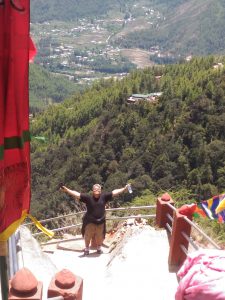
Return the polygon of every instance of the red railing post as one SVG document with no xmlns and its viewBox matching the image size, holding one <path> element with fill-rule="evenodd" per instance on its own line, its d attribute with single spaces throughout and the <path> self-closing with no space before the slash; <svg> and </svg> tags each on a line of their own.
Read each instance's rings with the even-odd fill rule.
<svg viewBox="0 0 225 300">
<path fill-rule="evenodd" d="M 66 269 L 63 269 L 54 276 L 51 281 L 48 288 L 48 298 L 52 298 L 56 297 L 61 296 L 65 299 L 72 300 L 82 300 L 83 288 L 83 280 L 80 276 L 75 275 L 70 271 Z"/>
<path fill-rule="evenodd" d="M 174 214 L 173 220 L 173 224 L 170 242 L 170 247 L 169 258 L 168 260 L 170 268 L 175 268 L 180 267 L 186 258 L 186 253 L 182 250 L 181 245 L 183 245 L 188 251 L 189 241 L 183 236 L 182 231 L 189 238 L 190 238 L 191 230 L 191 225 L 185 220 L 184 215 L 180 214 L 177 210 Z"/>
<path fill-rule="evenodd" d="M 13 277 L 9 282 L 9 295 L 8 299 L 11 300 L 23 300 L 27 299 L 32 300 L 41 300 L 42 298 L 42 294 L 43 286 L 42 282 L 39 282 L 31 272 L 28 268 L 23 268 L 18 271 L 17 271 Z"/>
<path fill-rule="evenodd" d="M 156 211 L 156 226 L 158 226 L 160 228 L 166 228 L 166 224 L 167 222 L 170 226 L 171 225 L 171 221 L 168 219 L 167 214 L 173 215 L 173 210 L 166 204 L 171 203 L 169 204 L 174 205 L 174 202 L 171 197 L 168 193 L 166 193 L 161 196 L 162 197 L 157 198 Z"/>
</svg>

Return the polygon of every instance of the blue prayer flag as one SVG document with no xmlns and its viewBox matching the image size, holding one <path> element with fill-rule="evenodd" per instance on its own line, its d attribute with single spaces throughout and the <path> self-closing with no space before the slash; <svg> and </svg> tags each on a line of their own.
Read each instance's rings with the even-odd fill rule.
<svg viewBox="0 0 225 300">
<path fill-rule="evenodd" d="M 205 200 L 201 202 L 201 206 L 205 212 L 207 216 L 211 219 L 216 219 L 221 223 L 225 223 L 225 210 L 223 210 L 218 213 L 216 213 L 216 210 L 219 205 L 225 198 L 225 194 L 220 194 L 222 195 L 215 196 L 207 200 Z"/>
</svg>

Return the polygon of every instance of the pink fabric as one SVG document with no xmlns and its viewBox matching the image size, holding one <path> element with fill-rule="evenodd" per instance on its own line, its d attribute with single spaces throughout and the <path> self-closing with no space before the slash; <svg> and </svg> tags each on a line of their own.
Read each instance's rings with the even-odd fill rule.
<svg viewBox="0 0 225 300">
<path fill-rule="evenodd" d="M 181 279 L 175 296 L 175 300 L 225 300 L 225 251 L 221 250 L 208 250 L 200 250 L 189 254 L 184 263 L 178 272 L 177 276 Z"/>
</svg>

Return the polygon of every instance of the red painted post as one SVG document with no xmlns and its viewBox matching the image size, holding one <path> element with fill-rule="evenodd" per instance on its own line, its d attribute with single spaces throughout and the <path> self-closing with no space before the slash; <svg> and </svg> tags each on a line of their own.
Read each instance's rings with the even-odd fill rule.
<svg viewBox="0 0 225 300">
<path fill-rule="evenodd" d="M 49 286 L 48 291 L 48 298 L 53 298 L 58 296 L 62 296 L 65 300 L 82 300 L 83 288 L 83 280 L 80 276 L 75 276 L 72 272 L 66 269 L 63 269 L 63 270 L 57 273 L 52 279 Z"/>
<path fill-rule="evenodd" d="M 171 214 L 169 215 L 173 216 L 173 211 L 167 204 L 169 203 L 174 206 L 174 202 L 171 197 L 168 193 L 166 193 L 161 196 L 162 197 L 157 198 L 156 211 L 156 226 L 158 226 L 160 228 L 166 228 L 166 224 L 167 222 L 170 226 L 171 225 L 171 221 L 168 219 L 167 214 Z"/>
<path fill-rule="evenodd" d="M 26 268 L 22 268 L 17 272 L 9 282 L 9 300 L 28 300 L 26 299 L 33 300 L 41 300 L 42 298 L 42 294 L 43 286 L 42 282 L 38 282 L 34 275 L 31 272 L 31 271 Z"/>
<path fill-rule="evenodd" d="M 188 237 L 190 237 L 191 229 L 191 224 L 187 223 L 183 215 L 176 211 L 174 215 L 172 232 L 170 242 L 170 250 L 168 262 L 171 269 L 175 268 L 179 268 L 186 258 L 186 253 L 181 249 L 180 245 L 183 245 L 188 250 L 189 242 L 182 234 L 183 231 Z M 189 219 L 193 218 L 189 216 Z"/>
</svg>

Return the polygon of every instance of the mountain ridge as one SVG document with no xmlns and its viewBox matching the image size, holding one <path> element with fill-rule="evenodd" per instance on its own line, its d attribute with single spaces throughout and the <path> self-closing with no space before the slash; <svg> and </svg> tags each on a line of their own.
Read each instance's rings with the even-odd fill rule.
<svg viewBox="0 0 225 300">
<path fill-rule="evenodd" d="M 186 1 L 174 7 L 174 10 L 167 12 L 165 19 L 161 21 L 156 29 L 140 31 L 138 36 L 134 33 L 129 34 L 121 45 L 125 44 L 129 48 L 132 44 L 136 46 L 140 44 L 145 48 L 151 47 L 154 43 L 159 44 L 160 48 L 175 54 L 188 55 L 188 54 L 201 55 L 224 53 L 225 45 L 222 39 L 222 32 L 224 32 L 224 23 L 223 23 L 225 11 L 224 5 L 221 0 L 214 1 L 210 0 L 204 1 L 202 0 L 197 3 L 192 0 Z M 141 42 L 141 40 L 145 40 L 145 43 Z"/>
</svg>

